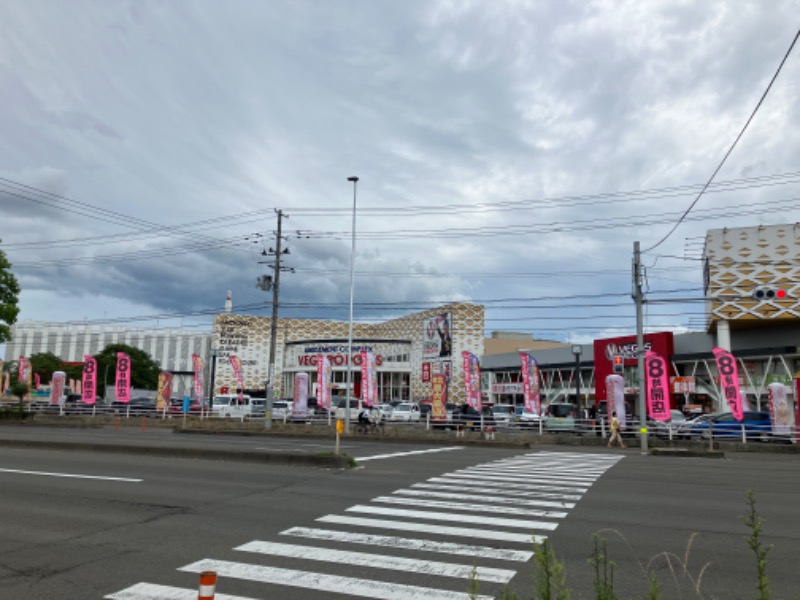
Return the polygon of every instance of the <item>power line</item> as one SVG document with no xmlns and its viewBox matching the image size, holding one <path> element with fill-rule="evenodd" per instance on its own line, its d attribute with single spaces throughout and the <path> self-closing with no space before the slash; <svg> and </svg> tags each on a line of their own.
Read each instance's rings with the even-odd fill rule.
<svg viewBox="0 0 800 600">
<path fill-rule="evenodd" d="M 711 184 L 716 176 L 723 166 L 744 134 L 751 122 L 762 105 L 795 45 L 800 34 L 800 29 L 799 29 L 785 54 L 776 71 L 748 119 L 721 161 L 695 199 L 685 211 L 668 233 L 658 243 L 643 251 L 646 253 L 656 248 L 666 241 L 684 220 Z"/>
</svg>

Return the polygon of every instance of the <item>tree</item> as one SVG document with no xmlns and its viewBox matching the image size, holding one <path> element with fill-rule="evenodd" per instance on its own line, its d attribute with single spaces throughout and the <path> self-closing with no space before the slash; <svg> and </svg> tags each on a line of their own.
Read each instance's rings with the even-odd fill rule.
<svg viewBox="0 0 800 600">
<path fill-rule="evenodd" d="M 52 374 L 56 371 L 65 371 L 65 363 L 61 358 L 50 352 L 33 354 L 30 358 L 32 372 L 39 374 L 43 383 L 48 383 L 52 381 Z"/>
<path fill-rule="evenodd" d="M 124 352 L 130 357 L 131 365 L 130 371 L 131 375 L 131 387 L 135 388 L 151 390 L 157 389 L 158 377 L 161 370 L 159 364 L 154 361 L 147 352 L 124 344 L 112 344 L 106 347 L 94 357 L 97 361 L 98 385 L 98 394 L 105 396 L 106 379 L 113 388 L 116 370 L 117 352 Z"/>
<path fill-rule="evenodd" d="M 13 383 L 11 387 L 11 394 L 19 398 L 19 403 L 18 405 L 21 413 L 23 410 L 23 402 L 24 398 L 29 392 L 29 386 L 24 382 L 18 382 Z"/>
<path fill-rule="evenodd" d="M 10 269 L 12 265 L 7 259 L 4 252 L 0 249 L 0 343 L 3 343 L 11 339 L 10 326 L 16 322 L 19 313 L 18 298 L 20 291 L 20 287 L 16 278 L 13 274 Z"/>
</svg>

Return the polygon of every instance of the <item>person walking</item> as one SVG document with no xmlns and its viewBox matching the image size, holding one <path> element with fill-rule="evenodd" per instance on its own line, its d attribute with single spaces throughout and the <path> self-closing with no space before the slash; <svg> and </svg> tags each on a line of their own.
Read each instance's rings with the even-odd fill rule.
<svg viewBox="0 0 800 600">
<path fill-rule="evenodd" d="M 610 434 L 609 441 L 607 447 L 610 449 L 615 442 L 619 442 L 621 449 L 626 447 L 621 437 L 620 432 L 620 423 L 617 417 L 616 412 L 612 412 L 612 417 L 610 425 Z"/>
</svg>

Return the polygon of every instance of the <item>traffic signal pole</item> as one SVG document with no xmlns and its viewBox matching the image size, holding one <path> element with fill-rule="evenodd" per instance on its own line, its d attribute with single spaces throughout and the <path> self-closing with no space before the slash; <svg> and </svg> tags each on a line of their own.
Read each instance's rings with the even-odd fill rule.
<svg viewBox="0 0 800 600">
<path fill-rule="evenodd" d="M 643 324 L 643 313 L 644 295 L 642 289 L 642 283 L 643 279 L 640 250 L 640 243 L 635 240 L 634 245 L 632 272 L 632 295 L 636 308 L 637 362 L 637 376 L 639 387 L 638 407 L 641 447 L 641 454 L 646 455 L 648 451 L 645 378 L 645 358 Z"/>
</svg>

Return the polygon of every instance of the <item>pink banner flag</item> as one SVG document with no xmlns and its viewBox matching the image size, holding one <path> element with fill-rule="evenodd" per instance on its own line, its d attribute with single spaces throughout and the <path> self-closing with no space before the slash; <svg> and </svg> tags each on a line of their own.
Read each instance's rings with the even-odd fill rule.
<svg viewBox="0 0 800 600">
<path fill-rule="evenodd" d="M 55 371 L 52 376 L 51 382 L 50 405 L 58 405 L 62 403 L 64 399 L 64 393 L 66 385 L 66 374 L 62 371 Z"/>
<path fill-rule="evenodd" d="M 372 352 L 365 350 L 360 350 L 361 368 L 361 396 L 363 404 L 369 407 L 377 404 L 377 376 L 375 366 L 375 357 Z"/>
<path fill-rule="evenodd" d="M 171 398 L 173 374 L 169 372 L 163 371 L 159 373 L 157 392 L 156 403 L 157 410 L 163 410 L 169 407 L 171 402 Z"/>
<path fill-rule="evenodd" d="M 523 393 L 525 410 L 536 414 L 540 414 L 540 397 L 539 370 L 537 362 L 532 355 L 525 353 L 520 353 L 521 367 L 523 386 Z"/>
<path fill-rule="evenodd" d="M 669 398 L 668 378 L 666 362 L 663 357 L 651 351 L 647 351 L 645 355 L 645 369 L 647 389 L 647 407 L 649 416 L 654 419 L 660 421 L 669 421 L 671 418 Z"/>
<path fill-rule="evenodd" d="M 130 358 L 126 353 L 118 352 L 117 357 L 116 378 L 115 389 L 117 401 L 126 403 L 130 401 L 131 375 L 131 369 Z"/>
<path fill-rule="evenodd" d="M 91 405 L 95 404 L 96 400 L 96 393 L 97 379 L 96 374 L 97 368 L 96 359 L 89 355 L 84 355 L 84 364 L 82 376 L 82 400 L 84 404 Z"/>
<path fill-rule="evenodd" d="M 234 355 L 229 356 L 229 361 L 233 369 L 237 379 L 238 393 L 238 398 L 241 403 L 243 399 L 243 380 L 241 362 L 239 358 Z"/>
<path fill-rule="evenodd" d="M 34 373 L 35 390 L 39 390 L 40 388 L 41 382 L 40 377 L 38 373 Z"/>
<path fill-rule="evenodd" d="M 317 386 L 316 395 L 318 407 L 330 410 L 332 388 L 331 379 L 332 370 L 330 360 L 327 355 L 319 354 L 317 357 Z"/>
<path fill-rule="evenodd" d="M 481 411 L 481 381 L 479 360 L 477 356 L 467 351 L 462 351 L 465 390 L 467 403 L 477 411 Z"/>
<path fill-rule="evenodd" d="M 203 405 L 204 389 L 203 374 L 204 366 L 202 358 L 197 354 L 193 354 L 192 358 L 194 370 L 194 384 L 195 400 L 198 405 Z"/>
<path fill-rule="evenodd" d="M 18 382 L 26 382 L 27 380 L 28 365 L 26 357 L 20 355 L 18 363 Z"/>
<path fill-rule="evenodd" d="M 716 347 L 713 350 L 719 374 L 720 386 L 726 400 L 735 419 L 741 422 L 744 416 L 741 402 L 741 398 L 736 360 L 730 352 L 722 348 Z"/>
</svg>

